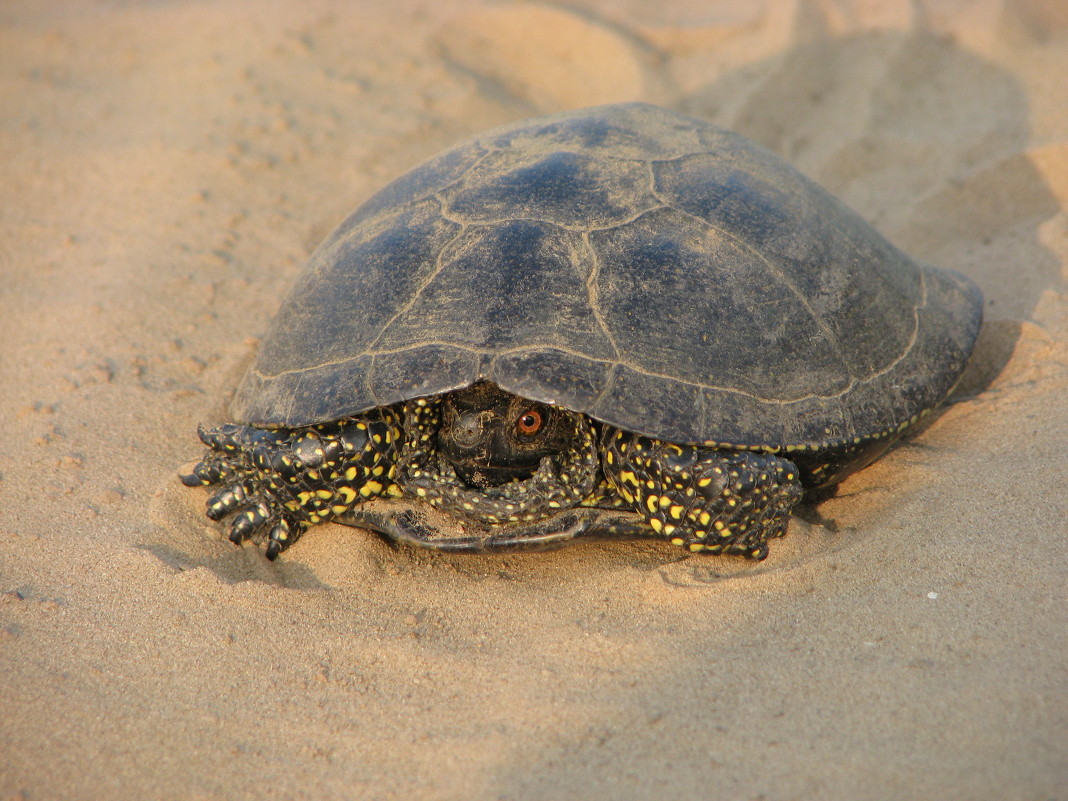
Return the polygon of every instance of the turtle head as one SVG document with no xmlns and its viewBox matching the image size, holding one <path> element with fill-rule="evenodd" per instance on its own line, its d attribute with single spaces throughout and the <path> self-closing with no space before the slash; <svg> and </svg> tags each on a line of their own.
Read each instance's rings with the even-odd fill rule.
<svg viewBox="0 0 1068 801">
<path fill-rule="evenodd" d="M 497 486 L 515 480 L 527 480 L 534 474 L 544 458 L 558 455 L 572 447 L 575 434 L 574 413 L 513 395 L 488 382 L 479 382 L 472 386 L 449 394 L 442 404 L 441 426 L 438 432 L 438 450 L 453 466 L 459 476 L 470 486 L 482 488 Z"/>
<path fill-rule="evenodd" d="M 594 492 L 601 474 L 597 429 L 586 415 L 512 395 L 485 381 L 466 388 L 434 397 L 415 399 L 404 404 L 406 438 L 398 470 L 398 480 L 406 495 L 446 511 L 486 524 L 527 524 L 577 506 Z"/>
</svg>

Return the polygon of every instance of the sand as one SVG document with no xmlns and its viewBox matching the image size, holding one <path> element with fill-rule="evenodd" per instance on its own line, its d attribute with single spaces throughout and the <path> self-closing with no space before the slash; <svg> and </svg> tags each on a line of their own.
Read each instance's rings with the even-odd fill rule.
<svg viewBox="0 0 1068 801">
<path fill-rule="evenodd" d="M 0 799 L 426 798 L 431 799 L 1068 799 L 1068 83 L 1068 11 L 1060 0 L 824 1 L 627 0 L 562 3 L 87 2 L 7 2 L 0 11 L 0 343 L 0 420 Z M 280 299 L 314 245 L 376 187 L 468 133 L 533 114 L 628 99 L 651 101 L 731 127 L 773 149 L 839 195 L 910 254 L 970 274 L 985 290 L 987 321 L 973 365 L 948 409 L 926 431 L 843 484 L 838 496 L 797 520 L 764 564 L 694 557 L 657 543 L 590 544 L 549 554 L 464 557 L 394 547 L 359 529 L 322 525 L 272 564 L 254 547 L 235 548 L 202 513 L 206 493 L 180 487 L 175 471 L 199 453 L 195 424 L 224 422 L 226 403 Z"/>
</svg>

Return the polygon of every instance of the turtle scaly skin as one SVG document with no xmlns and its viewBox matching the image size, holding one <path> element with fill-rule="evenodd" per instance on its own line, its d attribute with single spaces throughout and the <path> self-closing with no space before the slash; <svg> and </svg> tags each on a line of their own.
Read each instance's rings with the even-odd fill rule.
<svg viewBox="0 0 1068 801">
<path fill-rule="evenodd" d="M 405 437 L 395 412 L 387 408 L 353 419 L 297 429 L 274 431 L 230 424 L 212 429 L 199 428 L 200 439 L 210 450 L 191 472 L 179 476 L 187 486 L 222 486 L 207 502 L 207 516 L 216 521 L 236 512 L 230 524 L 230 540 L 236 544 L 267 531 L 266 556 L 272 560 L 299 538 L 309 526 L 336 518 L 366 498 L 401 494 L 395 480 L 398 456 Z"/>
<path fill-rule="evenodd" d="M 611 429 L 606 432 L 605 473 L 610 485 L 641 514 L 653 531 L 694 552 L 737 554 L 763 560 L 768 554 L 767 540 L 785 535 L 791 509 L 799 502 L 803 494 L 797 467 L 790 461 L 768 454 L 714 449 L 668 443 Z"/>
<path fill-rule="evenodd" d="M 798 470 L 791 462 L 771 455 L 673 444 L 593 423 L 587 416 L 561 410 L 553 410 L 573 432 L 565 450 L 543 457 L 528 477 L 489 487 L 469 486 L 439 449 L 442 398 L 423 398 L 336 423 L 279 431 L 232 425 L 200 432 L 209 454 L 181 479 L 189 486 L 222 486 L 208 501 L 208 516 L 217 521 L 233 513 L 229 538 L 236 543 L 266 534 L 266 556 L 273 560 L 311 525 L 337 519 L 360 524 L 362 502 L 381 496 L 424 502 L 457 516 L 516 533 L 496 547 L 477 541 L 454 550 L 488 551 L 515 547 L 522 542 L 524 527 L 578 506 L 623 509 L 641 516 L 650 530 L 644 533 L 637 525 L 616 529 L 617 536 L 660 536 L 693 552 L 736 554 L 760 560 L 768 555 L 767 539 L 784 535 L 791 510 L 803 495 Z M 486 390 L 473 388 L 450 395 L 459 397 Z M 486 461 L 490 469 L 504 457 L 499 453 Z"/>
</svg>

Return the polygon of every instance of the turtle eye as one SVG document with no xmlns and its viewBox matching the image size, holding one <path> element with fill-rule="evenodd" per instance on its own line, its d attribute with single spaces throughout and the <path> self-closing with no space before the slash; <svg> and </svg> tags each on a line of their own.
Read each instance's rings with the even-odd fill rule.
<svg viewBox="0 0 1068 801">
<path fill-rule="evenodd" d="M 538 433 L 543 428 L 545 420 L 544 416 L 539 410 L 532 408 L 520 415 L 516 423 L 516 429 L 519 434 L 529 437 Z"/>
</svg>

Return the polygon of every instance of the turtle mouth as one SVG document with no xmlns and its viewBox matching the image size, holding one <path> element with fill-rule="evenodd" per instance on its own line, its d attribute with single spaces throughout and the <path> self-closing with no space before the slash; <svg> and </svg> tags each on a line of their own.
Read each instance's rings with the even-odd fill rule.
<svg viewBox="0 0 1068 801">
<path fill-rule="evenodd" d="M 440 421 L 440 402 L 432 398 L 407 402 L 404 409 L 407 435 L 400 459 L 399 481 L 406 495 L 412 499 L 425 502 L 443 511 L 493 525 L 534 522 L 579 505 L 594 494 L 599 481 L 600 467 L 596 434 L 587 417 L 577 414 L 573 416 L 575 434 L 572 447 L 541 459 L 536 469 L 523 471 L 501 483 L 481 482 L 478 476 L 460 470 L 433 444 Z"/>
<path fill-rule="evenodd" d="M 481 491 L 509 483 L 526 481 L 533 477 L 536 470 L 520 468 L 507 468 L 487 467 L 477 464 L 458 464 L 446 461 L 470 490 Z"/>
</svg>

